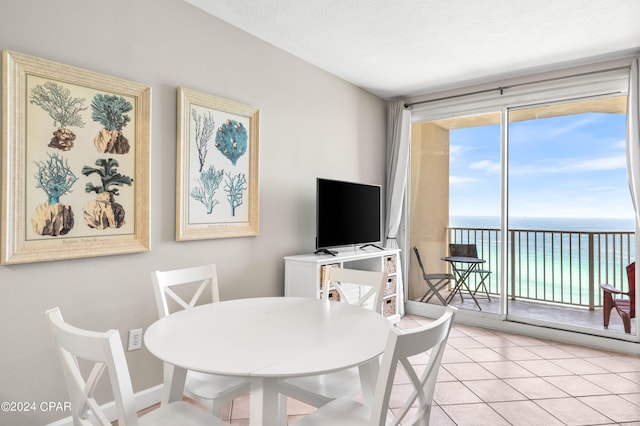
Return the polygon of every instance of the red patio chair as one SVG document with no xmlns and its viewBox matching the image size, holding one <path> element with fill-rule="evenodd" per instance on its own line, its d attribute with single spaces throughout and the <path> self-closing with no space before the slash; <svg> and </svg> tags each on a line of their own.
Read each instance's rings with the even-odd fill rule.
<svg viewBox="0 0 640 426">
<path fill-rule="evenodd" d="M 607 329 L 609 324 L 610 316 L 612 310 L 614 307 L 622 319 L 624 327 L 625 333 L 631 333 L 631 319 L 635 317 L 635 261 L 626 267 L 628 279 L 628 291 L 624 292 L 608 284 L 600 284 L 604 295 L 603 317 L 604 323 L 604 328 Z"/>
</svg>

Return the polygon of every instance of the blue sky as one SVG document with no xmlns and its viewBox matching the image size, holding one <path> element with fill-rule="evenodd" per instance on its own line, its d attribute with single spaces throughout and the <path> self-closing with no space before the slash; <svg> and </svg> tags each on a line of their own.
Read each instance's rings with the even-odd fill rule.
<svg viewBox="0 0 640 426">
<path fill-rule="evenodd" d="M 623 114 L 586 113 L 510 123 L 509 170 L 510 216 L 523 217 L 634 217 L 627 181 L 624 140 L 625 118 Z M 498 216 L 500 207 L 500 133 L 499 124 L 452 130 L 450 134 L 450 215 Z"/>
</svg>

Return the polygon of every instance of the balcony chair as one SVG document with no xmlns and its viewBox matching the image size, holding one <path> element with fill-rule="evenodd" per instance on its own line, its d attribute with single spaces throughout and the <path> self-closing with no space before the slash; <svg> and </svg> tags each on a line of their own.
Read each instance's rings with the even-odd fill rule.
<svg viewBox="0 0 640 426">
<path fill-rule="evenodd" d="M 167 316 L 172 312 L 169 302 L 177 306 L 175 310 L 189 309 L 202 302 L 201 298 L 209 284 L 211 291 L 211 303 L 219 303 L 219 290 L 216 265 L 210 264 L 201 266 L 165 271 L 153 271 L 151 275 L 158 312 L 160 318 Z M 185 395 L 208 406 L 216 416 L 220 416 L 222 405 L 249 391 L 250 385 L 249 380 L 192 371 L 188 371 L 185 383 Z M 173 368 L 170 364 L 164 363 L 164 382 L 167 387 Z"/>
<path fill-rule="evenodd" d="M 476 244 L 449 244 L 449 255 L 453 257 L 456 256 L 463 257 L 478 258 L 477 249 Z M 473 292 L 474 297 L 477 294 L 478 290 L 482 289 L 487 297 L 489 301 L 491 301 L 488 289 L 486 286 L 485 281 L 490 277 L 491 270 L 475 268 L 469 272 L 478 275 L 480 280 L 477 284 Z"/>
<path fill-rule="evenodd" d="M 329 302 L 330 287 L 334 288 L 339 294 L 339 303 L 348 303 L 369 308 L 378 313 L 382 314 L 382 299 L 387 277 L 387 272 L 379 272 L 337 268 L 328 268 L 322 288 L 322 300 Z M 339 397 L 355 394 L 361 390 L 360 376 L 358 367 L 326 374 L 288 379 L 281 382 L 280 393 L 293 398 L 318 408 Z M 354 291 L 348 285 L 356 285 L 364 287 L 362 291 Z M 369 299 L 373 299 L 372 303 Z"/>
<path fill-rule="evenodd" d="M 62 365 L 71 405 L 71 413 L 74 425 L 92 425 L 111 426 L 112 424 L 101 407 L 94 398 L 93 393 L 103 373 L 107 372 L 113 395 L 119 425 L 136 426 L 214 425 L 219 426 L 226 425 L 222 421 L 189 403 L 181 401 L 161 406 L 138 418 L 135 403 L 131 380 L 119 332 L 113 329 L 106 332 L 87 331 L 70 325 L 63 320 L 58 307 L 45 311 L 56 342 L 58 352 Z M 83 374 L 84 369 L 79 367 L 78 359 L 94 363 L 89 374 Z"/>
<path fill-rule="evenodd" d="M 338 425 L 343 426 L 395 425 L 429 425 L 433 396 L 438 372 L 456 309 L 452 307 L 447 307 L 445 313 L 432 323 L 414 329 L 402 330 L 394 327 L 390 330 L 386 348 L 383 354 L 373 402 L 371 408 L 352 399 L 339 398 L 321 407 L 317 411 L 298 421 L 295 425 L 302 426 Z M 413 389 L 400 410 L 394 409 L 395 418 L 388 420 L 389 406 L 397 364 L 401 364 L 410 380 Z M 429 350 L 428 363 L 420 375 L 412 366 L 410 358 L 419 354 L 425 354 Z M 404 389 L 401 395 L 406 395 Z"/>
<path fill-rule="evenodd" d="M 607 329 L 610 321 L 611 311 L 615 308 L 617 312 L 620 316 L 623 322 L 625 333 L 631 333 L 631 319 L 635 317 L 635 261 L 626 267 L 628 282 L 628 291 L 625 292 L 605 283 L 599 284 L 603 291 L 604 300 L 603 311 L 603 316 L 604 328 Z"/>
<path fill-rule="evenodd" d="M 427 289 L 423 296 L 418 301 L 428 303 L 434 295 L 440 300 L 442 305 L 447 305 L 445 298 L 440 293 L 440 291 L 449 285 L 451 280 L 454 279 L 454 275 L 447 273 L 436 273 L 426 274 L 421 257 L 417 246 L 414 246 L 413 249 L 422 273 L 423 278 L 427 285 Z"/>
</svg>

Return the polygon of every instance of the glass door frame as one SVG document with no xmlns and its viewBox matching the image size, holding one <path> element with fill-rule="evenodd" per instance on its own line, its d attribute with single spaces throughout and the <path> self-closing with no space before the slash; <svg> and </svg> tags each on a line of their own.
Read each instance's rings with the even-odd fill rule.
<svg viewBox="0 0 640 426">
<path fill-rule="evenodd" d="M 435 100 L 412 110 L 412 123 L 433 121 L 441 119 L 500 111 L 501 117 L 501 162 L 500 169 L 501 195 L 500 229 L 503 236 L 508 235 L 508 121 L 509 110 L 536 105 L 570 101 L 588 97 L 627 94 L 628 70 L 615 69 L 611 71 L 604 71 L 591 75 L 578 74 L 574 77 L 568 76 L 567 78 L 538 84 L 533 84 L 529 87 L 518 87 L 504 94 L 501 87 L 499 93 L 489 93 L 485 90 L 468 96 L 455 96 L 450 99 Z M 500 251 L 500 286 L 502 295 L 508 295 L 509 255 L 507 245 L 502 243 Z M 499 320 L 509 328 L 508 323 L 521 323 L 521 318 L 509 316 L 507 297 L 501 297 Z M 640 342 L 640 332 L 634 335 L 622 337 L 616 332 L 614 338 L 635 343 Z M 563 330 L 585 334 L 589 341 L 588 330 L 562 327 Z M 524 325 L 545 326 L 550 325 L 527 320 Z M 640 226 L 636 223 L 636 243 L 638 238 Z M 480 313 L 468 312 L 471 317 Z M 518 324 L 513 324 L 515 328 L 519 328 Z M 585 339 L 576 338 L 581 341 Z"/>
</svg>

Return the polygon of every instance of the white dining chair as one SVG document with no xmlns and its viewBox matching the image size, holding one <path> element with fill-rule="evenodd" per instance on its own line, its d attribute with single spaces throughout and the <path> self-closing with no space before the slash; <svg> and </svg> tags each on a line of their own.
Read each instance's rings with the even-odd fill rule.
<svg viewBox="0 0 640 426">
<path fill-rule="evenodd" d="M 330 425 L 349 426 L 414 425 L 425 426 L 429 424 L 433 397 L 438 372 L 456 309 L 452 307 L 447 307 L 444 314 L 432 323 L 417 328 L 405 330 L 396 328 L 390 330 L 376 385 L 373 404 L 369 407 L 358 401 L 345 398 L 335 399 L 297 422 L 296 426 L 326 426 Z M 410 380 L 413 389 L 399 411 L 394 409 L 395 415 L 390 416 L 389 403 L 393 389 L 393 384 L 398 364 L 402 366 Z M 429 359 L 425 369 L 420 375 L 414 370 L 409 358 L 427 352 Z"/>
<path fill-rule="evenodd" d="M 209 264 L 200 266 L 164 271 L 153 271 L 151 275 L 159 317 L 163 318 L 173 312 L 184 309 L 189 309 L 201 303 L 216 303 L 220 301 L 216 264 Z M 232 400 L 249 391 L 250 383 L 244 379 L 210 374 L 193 371 L 188 371 L 185 383 L 185 395 L 208 406 L 216 416 L 220 416 L 222 405 L 226 402 Z M 164 363 L 164 382 L 166 386 L 171 376 L 173 367 L 169 364 Z M 205 298 L 207 287 L 210 287 L 211 301 Z"/>
<path fill-rule="evenodd" d="M 208 425 L 221 426 L 225 424 L 219 419 L 189 403 L 181 401 L 161 406 L 140 417 L 137 416 L 132 384 L 119 332 L 114 329 L 104 332 L 89 331 L 72 326 L 64 321 L 58 307 L 45 311 L 56 342 L 58 352 L 62 365 L 70 402 L 74 426 L 87 426 L 91 425 L 112 426 L 111 421 L 92 395 L 103 374 L 107 373 L 111 388 L 117 413 L 118 424 L 122 426 L 143 426 Z M 79 367 L 79 360 L 95 364 L 87 375 L 85 369 Z"/>
<path fill-rule="evenodd" d="M 387 272 L 357 270 L 333 267 L 328 269 L 323 283 L 322 296 L 323 300 L 329 301 L 330 290 L 335 289 L 339 295 L 339 302 L 352 304 L 374 310 L 377 314 L 382 312 L 382 302 L 384 289 L 387 279 Z M 293 378 L 282 381 L 280 387 L 281 393 L 315 407 L 319 407 L 339 397 L 354 395 L 362 389 L 358 367 L 344 370 L 326 374 Z"/>
<path fill-rule="evenodd" d="M 330 295 L 330 289 L 335 289 L 339 295 L 340 302 L 344 302 L 355 305 L 364 307 L 368 307 L 378 313 L 382 313 L 382 301 L 384 289 L 387 279 L 387 273 L 383 271 L 371 271 L 332 267 L 334 268 L 329 268 L 322 286 L 322 296 L 323 300 L 328 300 Z"/>
</svg>

